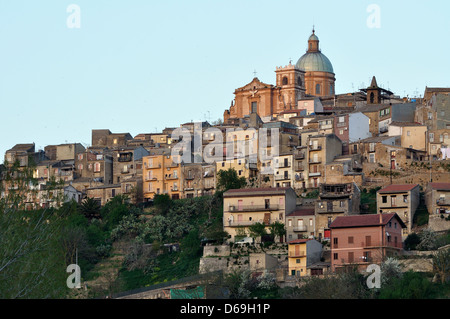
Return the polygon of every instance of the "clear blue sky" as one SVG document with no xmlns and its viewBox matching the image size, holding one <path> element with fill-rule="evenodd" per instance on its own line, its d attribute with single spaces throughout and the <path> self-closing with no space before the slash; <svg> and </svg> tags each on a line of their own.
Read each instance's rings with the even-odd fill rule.
<svg viewBox="0 0 450 319">
<path fill-rule="evenodd" d="M 91 129 L 109 129 L 113 132 L 128 132 L 133 135 L 157 131 L 186 122 L 220 118 L 234 97 L 233 90 L 251 81 L 255 69 L 259 80 L 275 85 L 275 67 L 287 65 L 291 58 L 294 64 L 306 50 L 308 38 L 314 23 L 323 53 L 331 60 L 336 74 L 336 93 L 344 93 L 369 85 L 371 77 L 375 74 L 379 84 L 399 95 L 422 95 L 426 86 L 450 87 L 449 1 L 386 1 L 382 0 L 314 1 L 233 1 L 187 1 L 39 0 L 0 0 L 0 157 L 2 162 L 5 151 L 18 143 L 36 143 L 36 149 L 43 149 L 46 145 L 77 142 L 91 144 Z M 66 10 L 71 3 L 80 7 L 81 28 L 68 28 L 66 22 L 70 14 Z M 380 10 L 380 28 L 369 28 L 366 21 L 373 12 L 366 12 L 369 4 L 376 4 Z"/>
</svg>

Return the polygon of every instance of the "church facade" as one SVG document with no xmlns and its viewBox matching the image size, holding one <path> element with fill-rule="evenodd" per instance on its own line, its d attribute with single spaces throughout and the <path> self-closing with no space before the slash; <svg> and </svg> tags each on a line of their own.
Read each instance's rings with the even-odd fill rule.
<svg viewBox="0 0 450 319">
<path fill-rule="evenodd" d="M 299 109 L 298 101 L 306 98 L 315 97 L 332 97 L 336 94 L 334 90 L 335 84 L 335 76 L 331 61 L 319 50 L 319 40 L 315 33 L 314 29 L 312 34 L 308 40 L 308 48 L 306 53 L 300 57 L 295 65 L 290 62 L 289 65 L 282 67 L 276 67 L 276 84 L 274 85 L 261 82 L 256 76 L 251 82 L 235 90 L 235 97 L 230 107 L 223 113 L 224 122 L 245 117 L 253 113 L 257 113 L 262 119 L 269 118 L 282 112 Z"/>
</svg>

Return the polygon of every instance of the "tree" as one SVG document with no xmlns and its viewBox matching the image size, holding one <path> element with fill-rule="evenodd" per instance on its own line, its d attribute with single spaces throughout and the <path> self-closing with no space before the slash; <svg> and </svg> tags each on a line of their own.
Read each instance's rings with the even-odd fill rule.
<svg viewBox="0 0 450 319">
<path fill-rule="evenodd" d="M 285 237 L 286 233 L 286 229 L 284 223 L 278 222 L 280 221 L 276 221 L 269 226 L 270 228 L 271 233 L 274 237 L 274 240 L 277 236 L 280 240 L 280 243 L 282 240 L 284 235 Z"/>
<path fill-rule="evenodd" d="M 255 223 L 249 226 L 249 230 L 250 236 L 256 239 L 257 238 L 263 238 L 261 237 L 267 234 L 267 233 L 265 224 L 258 222 Z"/>
<path fill-rule="evenodd" d="M 224 192 L 230 189 L 237 189 L 242 188 L 246 185 L 246 181 L 245 177 L 239 177 L 235 169 L 234 168 L 230 168 L 227 170 L 220 170 L 217 174 L 217 189 L 220 191 Z"/>
<path fill-rule="evenodd" d="M 435 275 L 439 280 L 440 278 L 441 283 L 444 283 L 448 281 L 450 277 L 450 248 L 438 249 L 438 251 L 433 254 L 433 271 Z"/>
<path fill-rule="evenodd" d="M 101 207 L 99 203 L 94 199 L 89 197 L 82 201 L 82 202 L 79 208 L 80 212 L 85 215 L 88 219 L 96 218 L 100 216 L 100 211 Z"/>
</svg>

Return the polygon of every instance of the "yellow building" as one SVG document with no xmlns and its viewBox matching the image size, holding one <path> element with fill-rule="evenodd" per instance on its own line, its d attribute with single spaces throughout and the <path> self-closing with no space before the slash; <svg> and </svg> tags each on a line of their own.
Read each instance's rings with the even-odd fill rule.
<svg viewBox="0 0 450 319">
<path fill-rule="evenodd" d="M 281 188 L 266 188 L 244 189 L 234 189 L 226 191 L 223 195 L 224 201 L 224 215 L 223 219 L 224 225 L 224 229 L 231 237 L 231 241 L 238 240 L 242 237 L 249 236 L 248 227 L 256 223 L 265 223 L 267 232 L 270 233 L 269 226 L 275 222 L 285 223 L 285 216 L 295 210 L 296 204 L 296 195 L 293 189 L 289 187 Z"/>
<path fill-rule="evenodd" d="M 248 179 L 256 176 L 257 168 L 257 163 L 250 163 L 248 156 L 247 158 L 241 157 L 243 158 L 237 158 L 228 160 L 218 161 L 216 163 L 216 174 L 221 170 L 225 171 L 231 168 L 235 170 L 239 177 L 244 177 Z"/>
<path fill-rule="evenodd" d="M 322 245 L 317 241 L 313 239 L 299 239 L 288 242 L 288 269 L 289 275 L 294 276 L 303 276 L 315 274 L 313 265 L 319 262 L 321 257 L 322 249 Z M 321 267 L 317 268 L 321 270 Z"/>
<path fill-rule="evenodd" d="M 180 175 L 181 175 L 179 160 L 179 156 L 176 158 L 171 155 L 165 155 L 162 154 L 143 157 L 143 193 L 144 201 L 153 199 L 156 194 L 168 194 L 173 199 L 180 199 L 181 181 Z"/>
</svg>

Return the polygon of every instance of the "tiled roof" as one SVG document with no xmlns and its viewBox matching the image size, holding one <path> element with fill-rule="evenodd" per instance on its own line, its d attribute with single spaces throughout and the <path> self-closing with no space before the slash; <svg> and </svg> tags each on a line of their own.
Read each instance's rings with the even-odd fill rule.
<svg viewBox="0 0 450 319">
<path fill-rule="evenodd" d="M 314 207 L 309 207 L 311 208 L 301 208 L 294 211 L 287 215 L 287 217 L 296 216 L 308 216 L 313 215 L 315 214 L 315 210 Z"/>
<path fill-rule="evenodd" d="M 434 182 L 429 183 L 429 184 L 432 189 L 439 190 L 450 190 L 450 183 Z"/>
<path fill-rule="evenodd" d="M 289 241 L 288 244 L 294 244 L 305 243 L 310 240 L 312 239 L 297 239 L 295 240 Z"/>
<path fill-rule="evenodd" d="M 388 213 L 384 214 L 370 214 L 365 215 L 345 216 L 339 216 L 331 223 L 330 228 L 339 228 L 360 227 L 377 226 L 386 225 L 392 218 L 396 217 L 399 221 L 400 225 L 405 228 L 406 226 L 396 213 Z M 380 215 L 382 216 L 380 220 Z"/>
<path fill-rule="evenodd" d="M 394 185 L 390 185 L 384 188 L 379 190 L 378 193 L 388 193 L 405 192 L 409 191 L 420 185 L 418 184 L 392 184 Z"/>
<path fill-rule="evenodd" d="M 423 124 L 415 122 L 403 122 L 397 121 L 393 121 L 389 124 L 392 126 L 403 126 L 401 127 L 408 126 L 424 126 Z"/>
</svg>

